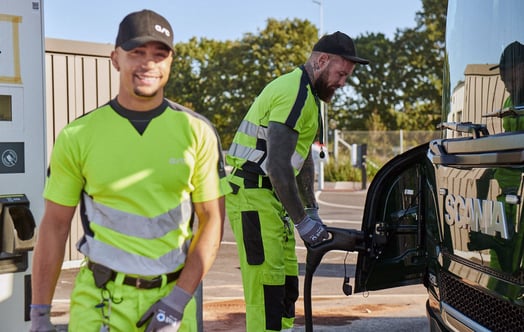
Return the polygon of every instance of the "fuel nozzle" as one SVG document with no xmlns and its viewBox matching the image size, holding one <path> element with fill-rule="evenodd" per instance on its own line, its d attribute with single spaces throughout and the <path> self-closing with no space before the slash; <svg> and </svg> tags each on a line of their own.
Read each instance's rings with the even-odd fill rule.
<svg viewBox="0 0 524 332">
<path fill-rule="evenodd" d="M 331 227 L 327 227 L 326 230 L 330 234 L 330 238 L 314 246 L 310 246 L 306 244 L 307 248 L 306 267 L 306 271 L 310 270 L 313 274 L 320 263 L 324 255 L 328 252 L 333 250 L 356 251 L 363 250 L 364 246 L 364 237 L 363 232 L 352 229 L 346 229 Z"/>
</svg>

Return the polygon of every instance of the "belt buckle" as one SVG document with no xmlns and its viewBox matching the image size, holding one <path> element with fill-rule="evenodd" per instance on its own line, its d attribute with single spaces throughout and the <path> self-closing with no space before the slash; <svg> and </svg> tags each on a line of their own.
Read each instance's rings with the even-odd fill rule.
<svg viewBox="0 0 524 332">
<path fill-rule="evenodd" d="M 156 288 L 160 287 L 162 283 L 160 278 L 156 277 L 158 278 L 150 279 L 135 278 L 134 283 L 134 287 L 138 289 L 147 289 Z"/>
</svg>

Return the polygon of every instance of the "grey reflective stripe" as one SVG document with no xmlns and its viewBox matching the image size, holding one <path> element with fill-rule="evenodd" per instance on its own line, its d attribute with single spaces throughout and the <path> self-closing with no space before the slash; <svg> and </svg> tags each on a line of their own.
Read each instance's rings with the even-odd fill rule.
<svg viewBox="0 0 524 332">
<path fill-rule="evenodd" d="M 232 144 L 229 150 L 229 154 L 233 156 L 241 158 L 256 163 L 258 163 L 265 154 L 265 151 L 260 150 L 244 146 L 237 143 L 232 143 Z"/>
<path fill-rule="evenodd" d="M 88 196 L 84 194 L 85 212 L 89 221 L 124 235 L 146 239 L 160 238 L 169 232 L 181 228 L 185 228 L 190 221 L 192 213 L 191 203 L 187 200 L 183 202 L 176 208 L 162 215 L 152 218 L 148 218 L 130 214 L 116 210 L 95 202 Z M 131 253 L 99 240 L 91 236 L 86 235 L 77 244 L 78 250 L 93 261 L 107 266 L 117 271 L 130 274 L 147 275 L 157 275 L 172 272 L 180 268 L 186 258 L 191 239 L 186 240 L 180 247 L 173 247 L 170 251 L 158 258 L 152 258 L 137 254 Z"/>
<path fill-rule="evenodd" d="M 258 164 L 267 151 L 260 150 L 250 147 L 245 146 L 237 142 L 233 142 L 231 145 L 228 153 L 233 156 Z M 267 142 L 268 128 L 257 125 L 245 120 L 243 120 L 240 125 L 238 131 L 257 139 L 261 139 Z M 294 169 L 298 171 L 301 169 L 305 160 L 302 156 L 295 151 L 292 156 L 291 163 Z M 267 174 L 266 163 L 266 159 L 260 166 L 263 171 Z"/>
<path fill-rule="evenodd" d="M 150 218 L 126 213 L 95 202 L 89 196 L 84 194 L 84 200 L 86 212 L 89 221 L 110 229 L 116 232 L 130 236 L 138 237 L 148 239 L 152 239 L 161 237 L 173 230 L 179 228 L 181 223 L 185 223 L 191 218 L 192 212 L 192 206 L 189 200 L 184 201 L 176 208 L 154 218 Z M 125 228 L 121 226 L 125 224 Z"/>
<path fill-rule="evenodd" d="M 259 139 L 267 140 L 267 136 L 268 128 L 257 125 L 250 122 L 246 120 L 243 120 L 240 125 L 238 129 L 238 131 L 239 131 L 249 136 Z"/>
<path fill-rule="evenodd" d="M 171 251 L 165 255 L 154 259 L 128 253 L 112 246 L 99 241 L 91 237 L 86 236 L 86 240 L 78 248 L 78 250 L 95 262 L 109 267 L 116 271 L 128 274 L 134 274 L 146 276 L 154 276 L 172 272 L 179 269 L 185 261 L 190 243 L 188 239 L 181 247 Z"/>
<path fill-rule="evenodd" d="M 299 154 L 295 151 L 292 156 L 291 161 L 291 163 L 294 169 L 298 171 L 300 171 L 304 163 L 305 159 Z"/>
</svg>

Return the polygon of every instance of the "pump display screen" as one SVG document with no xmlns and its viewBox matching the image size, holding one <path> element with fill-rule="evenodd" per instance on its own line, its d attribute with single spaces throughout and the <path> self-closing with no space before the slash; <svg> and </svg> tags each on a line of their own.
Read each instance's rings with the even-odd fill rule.
<svg viewBox="0 0 524 332">
<path fill-rule="evenodd" d="M 9 95 L 0 95 L 0 121 L 12 121 L 12 97 Z"/>
</svg>

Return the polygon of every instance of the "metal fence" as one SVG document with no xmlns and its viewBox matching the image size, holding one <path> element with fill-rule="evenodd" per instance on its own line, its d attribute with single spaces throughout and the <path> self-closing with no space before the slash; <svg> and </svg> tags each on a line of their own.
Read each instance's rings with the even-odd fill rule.
<svg viewBox="0 0 524 332">
<path fill-rule="evenodd" d="M 328 137 L 328 148 L 334 160 L 345 157 L 350 157 L 352 145 L 355 144 L 360 145 L 367 144 L 366 157 L 366 161 L 381 167 L 389 160 L 399 154 L 419 145 L 434 139 L 440 138 L 440 131 L 406 131 L 402 130 L 396 131 L 347 131 L 333 130 Z"/>
</svg>

